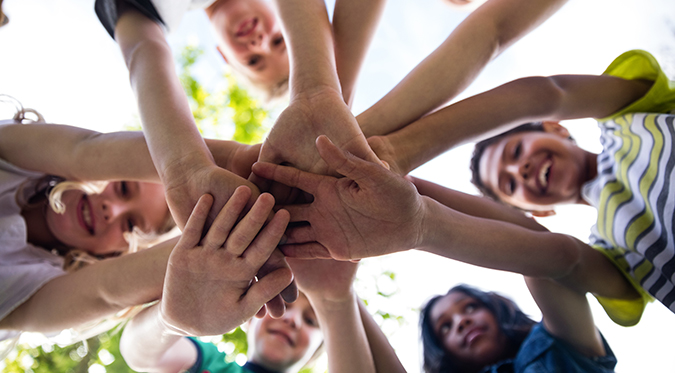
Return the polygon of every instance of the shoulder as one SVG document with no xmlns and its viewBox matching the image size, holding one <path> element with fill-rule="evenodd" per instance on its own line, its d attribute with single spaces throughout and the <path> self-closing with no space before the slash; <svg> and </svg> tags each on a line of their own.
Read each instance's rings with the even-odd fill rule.
<svg viewBox="0 0 675 373">
<path fill-rule="evenodd" d="M 672 113 L 675 109 L 675 86 L 668 78 L 661 68 L 656 58 L 649 53 L 643 50 L 630 50 L 617 57 L 608 67 L 602 75 L 609 75 L 629 80 L 645 80 L 654 82 L 651 89 L 641 98 L 626 107 L 606 118 L 599 119 L 604 121 L 631 113 L 641 112 L 658 113 Z"/>
<path fill-rule="evenodd" d="M 583 355 L 576 351 L 572 346 L 550 334 L 541 323 L 534 326 L 532 330 L 522 345 L 514 361 L 514 371 L 525 373 L 548 372 L 572 372 L 605 373 L 613 372 L 617 361 L 611 349 L 603 336 L 603 342 L 606 352 L 606 356 L 588 357 Z"/>
</svg>

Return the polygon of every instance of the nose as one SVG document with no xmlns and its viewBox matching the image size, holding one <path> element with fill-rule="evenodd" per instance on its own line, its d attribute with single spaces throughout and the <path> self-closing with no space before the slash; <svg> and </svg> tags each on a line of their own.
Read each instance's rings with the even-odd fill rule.
<svg viewBox="0 0 675 373">
<path fill-rule="evenodd" d="M 528 180 L 532 175 L 532 166 L 529 160 L 523 160 L 521 161 L 512 163 L 506 166 L 507 172 L 515 176 L 519 177 L 523 180 Z"/>
<path fill-rule="evenodd" d="M 255 49 L 259 51 L 263 51 L 269 48 L 267 41 L 268 37 L 265 33 L 257 29 L 251 36 L 248 42 L 250 48 Z"/>
<path fill-rule="evenodd" d="M 466 315 L 458 315 L 458 320 L 456 320 L 455 325 L 457 325 L 457 332 L 460 333 L 466 328 L 472 324 L 472 319 Z"/>
<path fill-rule="evenodd" d="M 127 209 L 125 204 L 121 202 L 110 199 L 105 199 L 102 203 L 102 208 L 103 216 L 106 222 L 110 222 L 114 220 L 119 216 L 125 213 L 126 209 Z"/>
<path fill-rule="evenodd" d="M 299 311 L 292 308 L 288 308 L 282 317 L 282 321 L 284 322 L 294 329 L 298 329 L 301 327 L 302 323 L 302 315 Z"/>
</svg>

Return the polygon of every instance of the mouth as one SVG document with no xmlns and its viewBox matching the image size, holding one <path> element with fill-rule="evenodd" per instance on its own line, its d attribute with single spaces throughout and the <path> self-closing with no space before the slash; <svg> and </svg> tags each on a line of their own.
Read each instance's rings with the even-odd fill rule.
<svg viewBox="0 0 675 373">
<path fill-rule="evenodd" d="M 257 27 L 258 23 L 258 19 L 256 18 L 252 18 L 244 21 L 240 24 L 235 34 L 236 37 L 242 37 L 250 35 L 255 29 Z"/>
<path fill-rule="evenodd" d="M 278 337 L 287 342 L 289 346 L 294 347 L 295 345 L 294 341 L 291 338 L 288 334 L 282 331 L 276 330 L 268 330 L 269 334 L 274 335 Z"/>
<path fill-rule="evenodd" d="M 482 336 L 485 332 L 486 331 L 482 328 L 478 328 L 478 327 L 467 332 L 464 338 L 464 343 L 462 343 L 466 346 L 471 346 L 478 337 Z"/>
<path fill-rule="evenodd" d="M 542 164 L 539 169 L 537 180 L 539 186 L 543 194 L 549 185 L 550 176 L 550 172 L 552 164 L 553 163 L 551 159 L 546 159 Z"/>
<path fill-rule="evenodd" d="M 82 198 L 78 204 L 78 220 L 81 226 L 92 235 L 94 235 L 94 231 L 95 221 L 93 216 L 90 202 L 85 194 Z"/>
</svg>

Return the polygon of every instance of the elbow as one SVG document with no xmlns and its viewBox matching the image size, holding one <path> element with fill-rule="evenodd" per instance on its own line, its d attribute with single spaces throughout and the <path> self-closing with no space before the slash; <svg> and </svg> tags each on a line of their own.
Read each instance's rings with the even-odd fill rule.
<svg viewBox="0 0 675 373">
<path fill-rule="evenodd" d="M 556 77 L 550 77 L 535 76 L 518 79 L 512 83 L 516 85 L 516 89 L 521 90 L 526 93 L 528 99 L 532 104 L 529 106 L 531 110 L 530 115 L 533 118 L 548 119 L 555 119 L 556 115 L 560 110 L 564 103 L 565 93 L 565 88 Z"/>
<path fill-rule="evenodd" d="M 568 275 L 574 271 L 580 263 L 582 257 L 579 242 L 574 238 L 570 236 L 562 234 L 552 234 L 549 248 L 552 252 L 547 261 L 552 265 L 545 277 L 548 277 L 554 279 L 559 279 Z"/>
</svg>

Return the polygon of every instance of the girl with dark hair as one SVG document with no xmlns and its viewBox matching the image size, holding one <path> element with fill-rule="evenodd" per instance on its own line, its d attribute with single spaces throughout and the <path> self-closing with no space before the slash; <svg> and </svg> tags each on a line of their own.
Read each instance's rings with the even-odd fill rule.
<svg viewBox="0 0 675 373">
<path fill-rule="evenodd" d="M 466 285 L 454 286 L 446 295 L 433 297 L 422 309 L 420 317 L 421 336 L 423 345 L 424 369 L 427 373 L 457 372 L 613 372 L 617 361 L 609 346 L 594 325 L 588 304 L 584 295 L 573 291 L 550 280 L 526 278 L 526 282 L 542 311 L 543 319 L 541 323 L 536 322 L 523 313 L 513 301 L 493 292 L 485 292 Z"/>
</svg>

